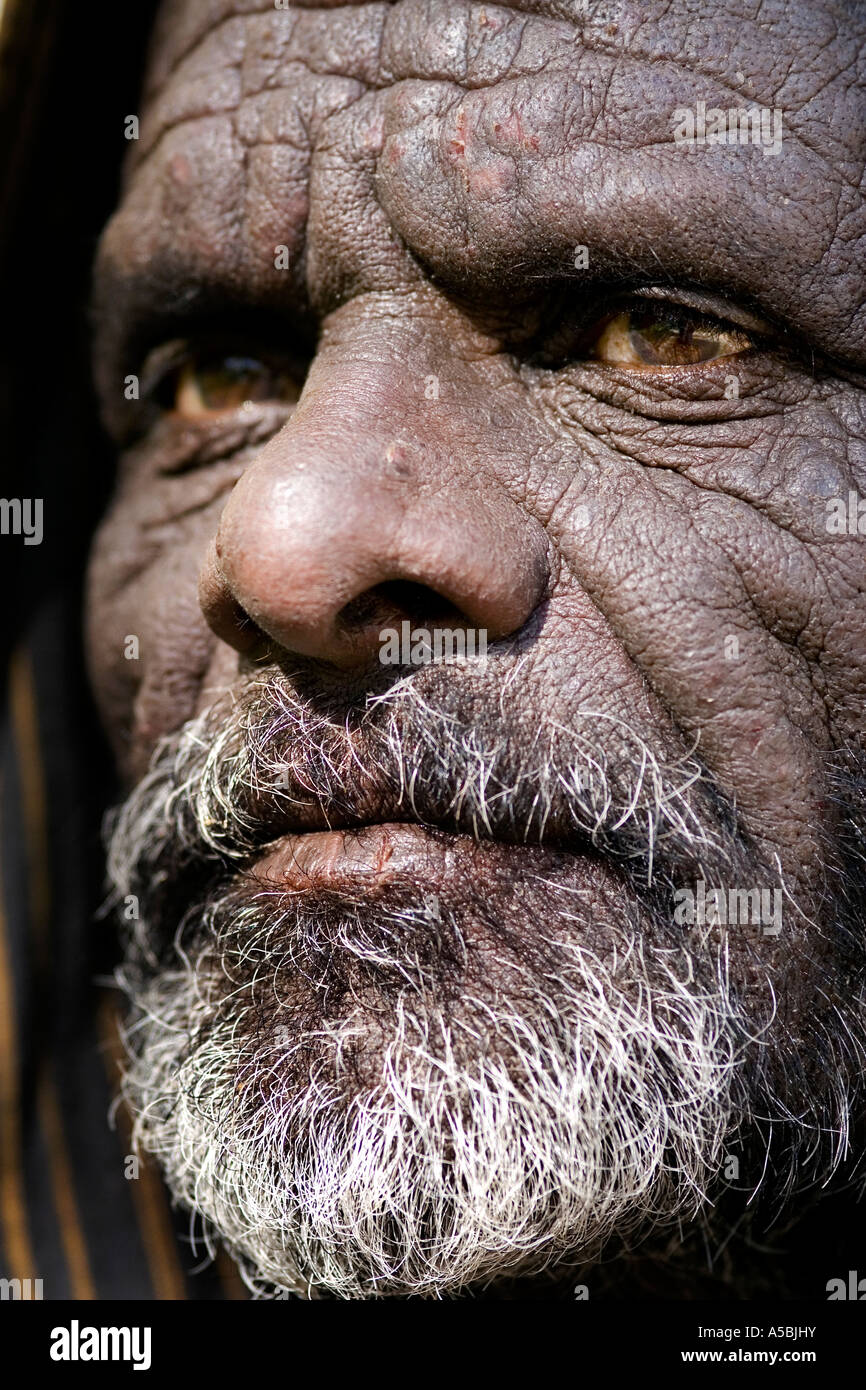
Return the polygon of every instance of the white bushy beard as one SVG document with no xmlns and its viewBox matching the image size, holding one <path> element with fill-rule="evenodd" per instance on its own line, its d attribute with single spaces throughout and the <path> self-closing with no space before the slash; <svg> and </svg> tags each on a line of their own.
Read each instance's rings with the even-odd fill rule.
<svg viewBox="0 0 866 1390">
<path fill-rule="evenodd" d="M 226 1002 L 226 978 L 207 952 L 184 971 L 159 975 L 137 1000 L 142 1012 L 128 1084 L 142 1145 L 160 1158 L 172 1191 L 216 1229 L 257 1280 L 299 1290 L 311 1282 L 349 1299 L 392 1293 L 444 1293 L 511 1271 L 536 1270 L 569 1251 L 591 1256 L 607 1236 L 697 1211 L 731 1118 L 733 1042 L 725 997 L 689 986 L 684 960 L 622 942 L 617 975 L 593 952 L 572 941 L 558 950 L 560 969 L 555 983 L 529 971 L 493 1006 L 482 997 L 444 1008 L 435 990 L 409 980 L 373 1023 L 362 1001 L 328 1024 L 288 1037 L 272 1013 L 263 1027 L 261 996 L 247 985 Z M 258 909 L 237 910 L 251 960 L 271 929 Z M 348 1056 L 360 1038 L 368 1045 L 361 1083 Z M 347 916 L 338 931 L 361 954 L 365 949 Z M 307 930 L 303 908 L 281 930 Z M 294 1055 L 309 1064 L 305 1080 L 291 1064 Z"/>
<path fill-rule="evenodd" d="M 249 1283 L 257 1291 L 324 1291 L 348 1299 L 396 1295 L 447 1296 L 508 1275 L 537 1273 L 555 1263 L 593 1260 L 611 1234 L 626 1240 L 696 1216 L 717 1180 L 723 1142 L 748 1124 L 756 1104 L 764 1117 L 774 1110 L 762 1063 L 753 1061 L 745 1081 L 745 1046 L 761 1049 L 769 1024 L 746 1021 L 729 985 L 724 945 L 684 938 L 682 928 L 629 905 L 624 895 L 613 931 L 608 911 L 602 932 L 552 882 L 523 897 L 518 921 L 498 922 L 482 896 L 429 902 L 415 885 L 399 884 L 377 903 L 324 893 L 290 895 L 252 890 L 236 873 L 178 926 L 177 951 L 158 960 L 151 942 L 166 935 L 166 923 L 147 921 L 147 896 L 123 978 L 134 1004 L 125 1092 L 135 1117 L 136 1140 L 159 1159 L 173 1195 L 200 1216 L 236 1257 Z M 246 827 L 241 789 L 259 793 L 264 724 L 248 720 L 235 743 L 235 755 L 214 738 L 212 723 L 197 720 L 162 750 L 156 769 L 125 806 L 115 828 L 111 864 L 118 893 L 144 888 L 168 845 L 189 847 L 196 836 L 241 859 Z M 235 756 L 258 726 L 259 752 Z M 688 817 L 677 813 L 680 840 L 691 838 Z"/>
</svg>

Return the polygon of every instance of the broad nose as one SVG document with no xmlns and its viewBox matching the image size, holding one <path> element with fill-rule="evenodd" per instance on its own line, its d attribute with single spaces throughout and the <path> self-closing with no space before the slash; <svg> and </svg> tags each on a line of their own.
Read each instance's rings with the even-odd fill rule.
<svg viewBox="0 0 866 1390">
<path fill-rule="evenodd" d="M 295 414 L 241 477 L 228 500 L 202 570 L 199 598 L 207 621 L 219 637 L 243 652 L 265 637 L 285 651 L 345 668 L 370 664 L 380 649 L 383 630 L 408 617 L 416 626 L 483 629 L 489 642 L 521 629 L 548 587 L 547 543 L 543 528 L 491 477 L 485 480 L 476 459 L 461 461 L 458 440 L 441 426 L 451 418 L 447 409 L 436 413 L 437 429 L 426 429 L 423 412 L 399 409 L 393 391 L 364 390 L 345 373 L 325 372 L 317 385 L 311 378 Z"/>
</svg>

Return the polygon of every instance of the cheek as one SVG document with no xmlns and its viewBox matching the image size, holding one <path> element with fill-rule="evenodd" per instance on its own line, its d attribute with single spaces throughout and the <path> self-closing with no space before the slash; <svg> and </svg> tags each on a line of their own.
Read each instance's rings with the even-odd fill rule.
<svg viewBox="0 0 866 1390">
<path fill-rule="evenodd" d="M 142 526 L 139 507 L 120 498 L 97 532 L 88 569 L 86 627 L 89 672 L 102 717 L 124 777 L 140 777 L 157 740 L 195 714 L 201 686 L 212 662 L 217 643 L 204 622 L 197 599 L 198 574 L 205 548 L 217 525 L 222 504 L 157 528 Z"/>
</svg>

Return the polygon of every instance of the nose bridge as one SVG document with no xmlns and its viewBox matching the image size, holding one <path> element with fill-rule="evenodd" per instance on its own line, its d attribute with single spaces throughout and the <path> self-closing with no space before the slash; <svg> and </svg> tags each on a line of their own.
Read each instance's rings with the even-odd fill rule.
<svg viewBox="0 0 866 1390">
<path fill-rule="evenodd" d="M 344 666 L 368 659 L 397 593 L 409 586 L 425 595 L 421 617 L 444 616 L 486 630 L 489 641 L 520 628 L 536 605 L 546 584 L 546 543 L 543 528 L 519 507 L 484 462 L 485 439 L 474 437 L 472 417 L 480 418 L 472 368 L 434 370 L 435 351 L 426 351 L 415 332 L 402 335 L 392 319 L 372 330 L 329 335 L 316 359 L 296 412 L 245 472 L 229 497 L 201 583 L 203 611 L 219 635 L 232 642 L 251 623 L 283 648 Z"/>
</svg>

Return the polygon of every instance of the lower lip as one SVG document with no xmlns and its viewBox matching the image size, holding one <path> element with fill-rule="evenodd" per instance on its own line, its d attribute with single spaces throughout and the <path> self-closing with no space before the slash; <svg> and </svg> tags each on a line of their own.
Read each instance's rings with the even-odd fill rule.
<svg viewBox="0 0 866 1390">
<path fill-rule="evenodd" d="M 462 879 L 478 885 L 485 881 L 494 889 L 490 871 L 508 874 L 505 882 L 540 876 L 569 885 L 572 890 L 599 891 L 611 888 L 613 876 L 610 866 L 596 857 L 538 846 L 509 844 L 398 822 L 388 822 L 351 829 L 289 835 L 274 843 L 252 868 L 252 877 L 266 888 L 295 893 L 327 889 L 371 896 L 397 879 L 434 890 Z"/>
<path fill-rule="evenodd" d="M 321 887 L 346 885 L 376 887 L 399 877 L 438 877 L 446 870 L 455 853 L 477 847 L 469 837 L 443 834 L 412 824 L 389 822 L 347 830 L 315 832 L 287 836 L 272 846 L 253 868 L 254 877 L 271 885 L 297 891 Z"/>
</svg>

